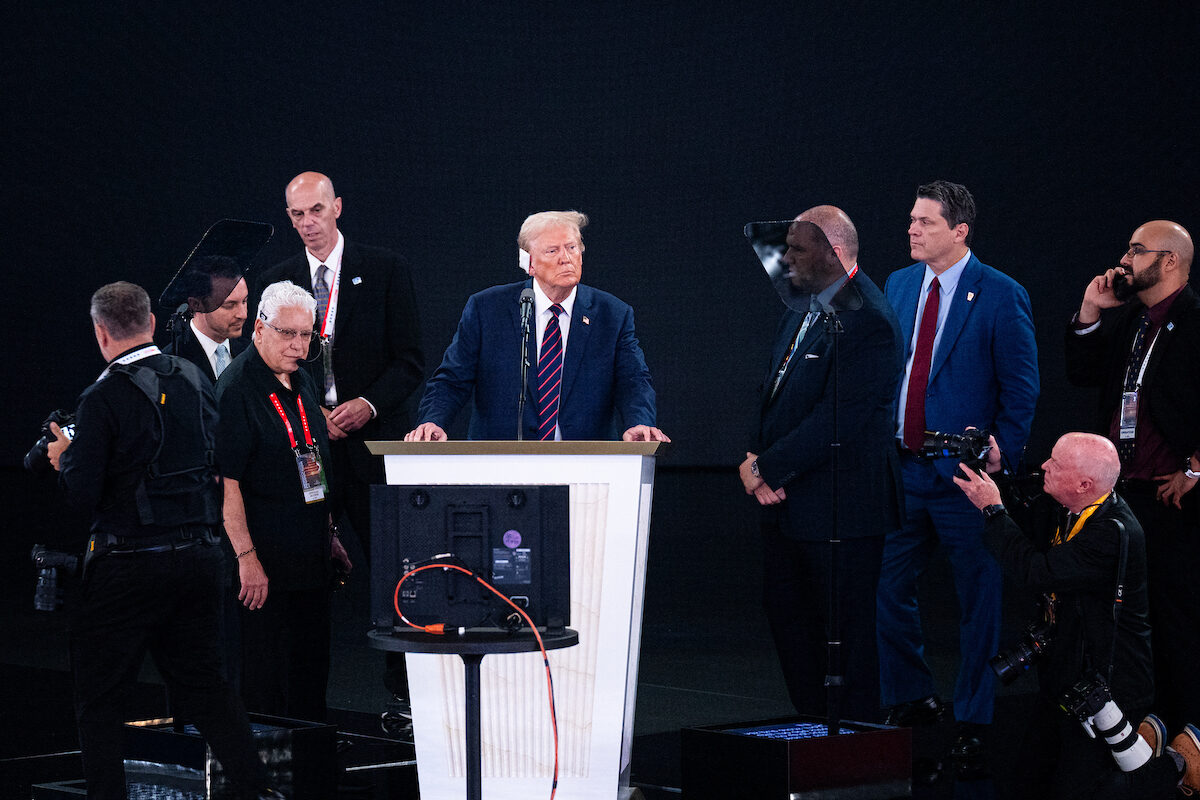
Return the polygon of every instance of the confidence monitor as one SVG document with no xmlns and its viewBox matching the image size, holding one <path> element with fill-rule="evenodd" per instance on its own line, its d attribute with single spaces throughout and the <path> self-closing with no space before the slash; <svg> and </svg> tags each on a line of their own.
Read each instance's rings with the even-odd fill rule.
<svg viewBox="0 0 1200 800">
<path fill-rule="evenodd" d="M 371 486 L 372 549 L 372 620 L 376 631 L 411 630 L 397 617 L 393 603 L 398 580 L 410 569 L 445 553 L 454 556 L 453 562 L 470 569 L 524 609 L 538 627 L 556 631 L 569 624 L 569 486 L 375 485 Z M 505 628 L 513 609 L 469 576 L 454 570 L 432 569 L 413 574 L 401 587 L 400 606 L 406 618 L 419 625 L 442 623 L 448 628 Z"/>
</svg>

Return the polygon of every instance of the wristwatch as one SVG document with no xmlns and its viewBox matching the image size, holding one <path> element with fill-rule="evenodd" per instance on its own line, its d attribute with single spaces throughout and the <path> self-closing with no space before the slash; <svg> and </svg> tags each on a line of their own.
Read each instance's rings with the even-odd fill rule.
<svg viewBox="0 0 1200 800">
<path fill-rule="evenodd" d="M 1188 456 L 1185 460 L 1184 466 L 1183 468 L 1185 476 L 1189 479 L 1193 480 L 1200 479 L 1200 471 L 1193 471 L 1191 468 L 1192 456 Z"/>
<path fill-rule="evenodd" d="M 752 475 L 756 478 L 760 478 L 761 477 L 758 465 L 756 458 L 751 464 L 751 467 L 750 467 Z"/>
<path fill-rule="evenodd" d="M 989 520 L 999 515 L 1008 513 L 1005 507 L 1002 503 L 987 505 L 981 510 L 986 520 Z"/>
</svg>

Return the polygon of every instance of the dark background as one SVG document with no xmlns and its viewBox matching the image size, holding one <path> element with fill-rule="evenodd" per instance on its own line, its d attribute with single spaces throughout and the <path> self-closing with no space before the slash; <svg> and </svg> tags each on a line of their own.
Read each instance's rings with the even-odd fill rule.
<svg viewBox="0 0 1200 800">
<path fill-rule="evenodd" d="M 780 309 L 740 231 L 746 220 L 787 218 L 818 202 L 841 205 L 861 230 L 863 269 L 878 282 L 908 262 L 906 219 L 917 184 L 941 177 L 966 183 L 978 201 L 975 252 L 1028 287 L 1038 328 L 1044 386 L 1032 448 L 1040 459 L 1059 432 L 1081 424 L 1080 394 L 1061 379 L 1061 329 L 1091 276 L 1117 261 L 1132 230 L 1145 219 L 1168 217 L 1196 230 L 1196 131 L 1198 14 L 1193 3 L 1138 3 L 1135 10 L 972 9 L 969 4 L 680 4 L 436 2 L 287 5 L 26 3 L 9 8 L 6 69 L 8 350 L 11 409 L 4 419 L 5 460 L 15 465 L 51 408 L 66 407 L 102 367 L 86 313 L 90 292 L 109 280 L 132 279 L 156 296 L 206 228 L 222 216 L 263 220 L 278 228 L 261 261 L 272 265 L 301 247 L 284 214 L 283 187 L 302 169 L 325 171 L 345 201 L 341 227 L 349 239 L 395 248 L 413 262 L 429 372 L 438 364 L 468 294 L 518 277 L 514 242 L 521 219 L 535 210 L 575 208 L 590 214 L 584 280 L 630 301 L 658 391 L 660 424 L 676 441 L 665 462 L 677 466 L 731 465 L 741 459 L 770 337 Z"/>
<path fill-rule="evenodd" d="M 816 203 L 839 204 L 859 226 L 863 270 L 881 285 L 889 272 L 908 263 L 907 218 L 917 184 L 941 177 L 965 183 L 978 199 L 975 253 L 1028 287 L 1038 332 L 1043 385 L 1029 458 L 1039 464 L 1057 435 L 1091 420 L 1092 397 L 1062 379 L 1061 333 L 1090 277 L 1117 262 L 1137 224 L 1164 216 L 1198 232 L 1196 122 L 1200 14 L 1194 2 L 1115 5 L 916 3 L 629 4 L 617 3 L 17 3 L 6 9 L 2 89 L 6 375 L 0 498 L 8 531 L 0 540 L 0 659 L 21 666 L 66 668 L 61 618 L 32 612 L 31 542 L 77 539 L 83 524 L 65 517 L 52 482 L 27 476 L 18 465 L 50 409 L 67 407 L 103 367 L 86 313 L 89 297 L 102 283 L 125 278 L 158 295 L 208 225 L 225 216 L 271 222 L 278 230 L 260 262 L 271 265 L 301 248 L 284 214 L 283 186 L 308 168 L 330 174 L 345 204 L 341 227 L 349 239 L 394 248 L 413 263 L 429 372 L 436 367 L 469 294 L 517 278 L 515 240 L 521 219 L 537 210 L 575 208 L 589 213 L 585 281 L 631 302 L 658 391 L 660 425 L 676 442 L 660 456 L 649 564 L 638 711 L 639 734 L 787 713 L 786 697 L 760 610 L 756 516 L 734 473 L 756 418 L 756 392 L 781 308 L 740 230 L 750 220 L 788 218 Z M 366 626 L 366 608 L 352 605 L 340 612 L 331 705 L 375 710 L 384 699 L 368 668 L 378 654 L 345 657 Z M 951 691 L 957 635 L 948 568 L 935 564 L 929 583 L 938 604 L 921 602 L 944 695 Z M 12 683 L 34 719 L 43 719 L 48 694 L 63 708 L 46 726 L 71 737 L 59 682 Z M 1010 597 L 1005 619 L 1014 637 L 1029 610 Z"/>
</svg>

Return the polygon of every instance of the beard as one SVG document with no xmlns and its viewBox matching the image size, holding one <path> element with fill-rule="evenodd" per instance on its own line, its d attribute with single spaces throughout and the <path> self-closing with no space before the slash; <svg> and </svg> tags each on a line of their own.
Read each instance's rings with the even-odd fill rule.
<svg viewBox="0 0 1200 800">
<path fill-rule="evenodd" d="M 1152 288 L 1161 280 L 1161 266 L 1164 254 L 1160 253 L 1156 255 L 1154 262 L 1139 274 L 1133 276 L 1123 273 L 1117 275 L 1114 279 L 1112 289 L 1114 295 L 1120 302 L 1126 302 L 1142 291 Z"/>
</svg>

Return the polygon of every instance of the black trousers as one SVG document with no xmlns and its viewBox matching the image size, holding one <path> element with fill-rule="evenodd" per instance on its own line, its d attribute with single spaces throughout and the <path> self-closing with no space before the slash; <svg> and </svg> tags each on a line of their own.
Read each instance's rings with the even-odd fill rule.
<svg viewBox="0 0 1200 800">
<path fill-rule="evenodd" d="M 789 694 L 798 713 L 822 716 L 827 712 L 827 691 L 824 685 L 828 669 L 830 546 L 827 541 L 802 541 L 786 538 L 768 514 L 764 522 L 764 605 Z M 875 620 L 877 589 L 881 566 L 884 536 L 844 539 L 838 546 L 838 609 L 840 622 L 841 662 L 838 669 L 845 679 L 841 692 L 841 718 L 869 722 L 880 721 L 879 676 Z"/>
<path fill-rule="evenodd" d="M 242 679 L 241 690 L 246 707 L 253 712 L 323 723 L 327 717 L 326 694 L 330 665 L 331 619 L 329 588 L 320 587 L 306 590 L 269 590 L 267 600 L 261 609 L 251 611 L 241 606 Z"/>
<path fill-rule="evenodd" d="M 1181 509 L 1165 506 L 1155 499 L 1156 484 L 1146 481 L 1127 481 L 1118 488 L 1118 493 L 1125 498 L 1144 529 L 1147 554 L 1147 567 L 1156 699 L 1153 711 L 1162 717 L 1171 733 L 1177 733 L 1185 723 L 1200 724 L 1200 682 L 1196 678 L 1200 663 L 1200 583 L 1196 580 L 1200 569 L 1200 490 L 1194 489 L 1184 496 Z"/>
<path fill-rule="evenodd" d="M 137 674 L 148 651 L 165 681 L 176 710 L 200 730 L 232 781 L 253 797 L 251 790 L 267 785 L 266 771 L 258 756 L 242 702 L 223 679 L 219 638 L 220 591 L 224 557 L 216 544 L 196 543 L 184 549 L 158 553 L 112 554 L 96 559 L 89 567 L 71 623 L 71 662 L 75 685 L 76 714 L 89 800 L 125 800 L 126 792 L 122 747 L 125 705 L 136 685 Z"/>
</svg>

